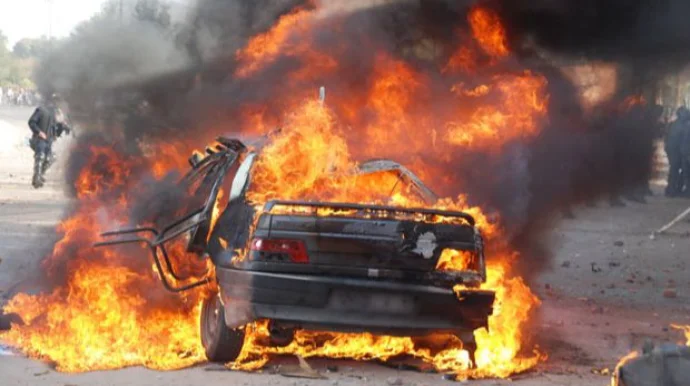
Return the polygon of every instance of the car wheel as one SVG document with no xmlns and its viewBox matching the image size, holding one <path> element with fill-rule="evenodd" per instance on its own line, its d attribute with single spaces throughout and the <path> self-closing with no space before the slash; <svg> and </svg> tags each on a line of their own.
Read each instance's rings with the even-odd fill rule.
<svg viewBox="0 0 690 386">
<path fill-rule="evenodd" d="M 201 311 L 200 330 L 202 343 L 208 360 L 214 362 L 232 362 L 239 356 L 244 342 L 245 333 L 244 329 L 229 329 L 225 323 L 224 308 L 218 295 L 205 299 Z"/>
</svg>

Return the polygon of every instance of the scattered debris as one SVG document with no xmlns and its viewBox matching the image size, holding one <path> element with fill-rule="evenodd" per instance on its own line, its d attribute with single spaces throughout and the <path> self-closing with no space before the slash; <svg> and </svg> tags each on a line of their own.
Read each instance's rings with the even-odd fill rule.
<svg viewBox="0 0 690 386">
<path fill-rule="evenodd" d="M 546 283 L 544 286 L 546 290 L 551 290 L 552 288 L 550 284 Z"/>
<path fill-rule="evenodd" d="M 602 269 L 598 267 L 596 262 L 592 262 L 591 265 L 591 271 L 595 273 L 601 272 L 602 270 Z"/>
<path fill-rule="evenodd" d="M 313 369 L 303 357 L 297 356 L 299 362 L 299 366 L 282 366 L 279 371 L 279 374 L 286 377 L 294 378 L 317 379 L 329 379 Z"/>
<path fill-rule="evenodd" d="M 457 381 L 457 376 L 453 374 L 444 374 L 442 377 L 443 380 L 450 381 Z"/>
<path fill-rule="evenodd" d="M 32 374 L 35 376 L 41 376 L 49 374 L 50 372 L 49 370 L 46 370 Z"/>
<path fill-rule="evenodd" d="M 592 313 L 597 314 L 601 314 L 605 313 L 605 308 L 601 306 L 597 306 L 592 308 Z"/>
<path fill-rule="evenodd" d="M 620 262 L 612 261 L 608 263 L 609 267 L 613 268 L 618 267 L 620 267 Z"/>
<path fill-rule="evenodd" d="M 561 265 L 561 267 L 568 268 L 570 267 L 571 263 L 572 262 L 565 260 L 567 261 L 564 261 Z"/>
<path fill-rule="evenodd" d="M 663 294 L 664 298 L 669 298 L 669 299 L 678 297 L 677 296 L 677 292 L 675 289 L 671 288 L 668 288 L 664 290 Z"/>
<path fill-rule="evenodd" d="M 620 247 L 624 246 L 624 242 L 619 240 L 615 242 L 614 241 L 614 245 L 618 247 Z"/>
<path fill-rule="evenodd" d="M 330 365 L 326 367 L 326 371 L 329 373 L 335 373 L 339 371 L 339 370 L 338 366 L 334 365 Z"/>
<path fill-rule="evenodd" d="M 611 371 L 609 368 L 605 367 L 606 368 L 596 369 L 596 368 L 591 370 L 592 374 L 594 374 L 604 376 L 609 376 L 611 375 Z"/>
<path fill-rule="evenodd" d="M 403 385 L 403 382 L 401 378 L 397 377 L 390 377 L 386 380 L 386 384 L 390 386 L 399 386 Z"/>
<path fill-rule="evenodd" d="M 232 370 L 228 367 L 223 365 L 209 365 L 204 368 L 204 371 L 213 372 L 221 372 L 228 371 Z"/>
</svg>

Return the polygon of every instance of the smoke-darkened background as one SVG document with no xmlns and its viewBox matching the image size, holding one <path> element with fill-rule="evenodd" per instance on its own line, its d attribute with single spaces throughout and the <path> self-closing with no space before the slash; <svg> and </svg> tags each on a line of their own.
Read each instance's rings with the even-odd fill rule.
<svg viewBox="0 0 690 386">
<path fill-rule="evenodd" d="M 244 124 L 241 112 L 248 106 L 256 107 L 279 124 L 281 115 L 296 96 L 313 95 L 321 84 L 327 87 L 331 104 L 350 93 L 367 88 L 380 53 L 402 59 L 429 78 L 433 97 L 420 96 L 416 109 L 442 110 L 449 81 L 479 84 L 499 73 L 519 74 L 527 70 L 546 77 L 550 107 L 541 132 L 535 139 L 510 141 L 497 151 L 470 150 L 451 154 L 439 154 L 433 147 L 407 155 L 403 149 L 381 149 L 380 157 L 394 153 L 403 164 L 415 158 L 440 167 L 451 184 L 442 184 L 426 175 L 425 182 L 443 196 L 467 193 L 471 202 L 498 213 L 515 247 L 527 257 L 521 260 L 532 274 L 547 266 L 548 251 L 539 244 L 542 228 L 565 208 L 581 202 L 632 191 L 645 185 L 651 172 L 652 142 L 658 134 L 658 111 L 653 108 L 657 83 L 664 75 L 686 65 L 690 29 L 683 19 L 690 5 L 681 0 L 587 0 L 527 0 L 453 1 L 447 0 L 351 1 L 323 0 L 321 4 L 322 19 L 310 32 L 307 44 L 338 59 L 339 71 L 327 78 L 300 82 L 291 76 L 310 64 L 301 58 L 284 54 L 252 76 L 241 79 L 233 75 L 238 64 L 236 53 L 253 36 L 269 29 L 279 18 L 299 6 L 309 9 L 315 4 L 307 1 L 202 0 L 185 5 L 183 15 L 175 15 L 163 1 L 142 0 L 123 21 L 112 6 L 84 25 L 43 60 L 36 73 L 37 83 L 44 94 L 59 92 L 67 98 L 73 117 L 88 131 L 122 145 L 124 151 L 139 155 L 142 141 L 171 141 L 194 138 L 194 147 L 218 134 L 237 132 Z M 451 79 L 439 71 L 468 29 L 467 15 L 470 8 L 480 3 L 496 11 L 506 28 L 512 57 L 491 68 Z M 583 104 L 582 92 L 564 69 L 570 65 L 603 62 L 616 66 L 618 75 L 614 92 L 594 106 Z M 627 98 L 643 96 L 648 104 L 624 108 Z M 362 135 L 354 126 L 347 137 L 356 149 Z M 70 168 L 79 169 L 84 164 L 74 156 Z M 492 58 L 479 58 L 488 64 Z"/>
</svg>

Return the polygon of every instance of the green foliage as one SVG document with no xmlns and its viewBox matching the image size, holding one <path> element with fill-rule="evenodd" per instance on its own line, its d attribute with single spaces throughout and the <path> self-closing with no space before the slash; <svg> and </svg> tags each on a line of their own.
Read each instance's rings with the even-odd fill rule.
<svg viewBox="0 0 690 386">
<path fill-rule="evenodd" d="M 12 87 L 33 88 L 34 86 L 31 80 L 31 76 L 35 61 L 27 57 L 21 57 L 10 51 L 7 46 L 8 40 L 6 36 L 0 31 L 0 87 Z"/>
<path fill-rule="evenodd" d="M 14 46 L 12 51 L 15 56 L 22 59 L 35 58 L 39 58 L 47 54 L 57 42 L 53 39 L 49 39 L 45 37 L 36 39 L 25 38 L 17 42 Z"/>
</svg>

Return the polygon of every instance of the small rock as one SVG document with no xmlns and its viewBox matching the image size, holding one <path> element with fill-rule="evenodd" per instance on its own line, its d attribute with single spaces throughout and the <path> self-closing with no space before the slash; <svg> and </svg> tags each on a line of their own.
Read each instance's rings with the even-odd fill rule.
<svg viewBox="0 0 690 386">
<path fill-rule="evenodd" d="M 677 296 L 677 292 L 675 289 L 671 288 L 668 288 L 664 290 L 663 295 L 666 298 L 676 298 Z"/>
<path fill-rule="evenodd" d="M 386 381 L 387 385 L 392 386 L 399 386 L 403 385 L 403 382 L 401 378 L 397 377 L 389 377 Z"/>
<path fill-rule="evenodd" d="M 615 284 L 610 284 L 605 288 L 609 289 L 613 289 L 616 288 Z"/>
<path fill-rule="evenodd" d="M 619 240 L 619 241 L 614 242 L 614 245 L 618 247 L 620 247 L 624 246 L 624 242 Z"/>
<path fill-rule="evenodd" d="M 613 268 L 621 266 L 620 265 L 620 263 L 618 262 L 613 261 L 608 263 L 609 267 Z"/>
<path fill-rule="evenodd" d="M 546 290 L 551 290 L 552 288 L 550 284 L 546 283 L 544 286 Z"/>
<path fill-rule="evenodd" d="M 569 268 L 571 264 L 570 261 L 564 261 L 561 265 L 561 267 L 568 268 Z"/>
</svg>

